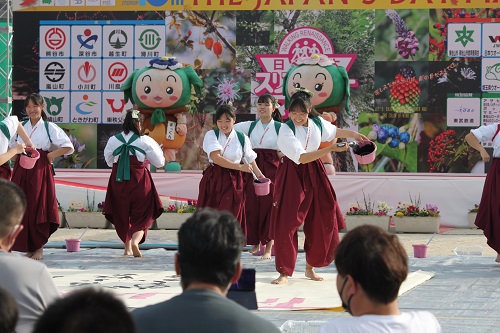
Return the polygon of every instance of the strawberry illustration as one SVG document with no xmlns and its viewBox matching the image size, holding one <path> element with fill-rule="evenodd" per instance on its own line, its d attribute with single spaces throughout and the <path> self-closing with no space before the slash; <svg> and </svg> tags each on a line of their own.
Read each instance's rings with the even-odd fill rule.
<svg viewBox="0 0 500 333">
<path fill-rule="evenodd" d="M 410 66 L 402 66 L 395 78 L 395 79 L 390 88 L 390 96 L 391 106 L 394 112 L 404 112 L 409 113 L 414 112 L 414 108 L 418 106 L 419 98 L 421 91 L 414 69 Z"/>
</svg>

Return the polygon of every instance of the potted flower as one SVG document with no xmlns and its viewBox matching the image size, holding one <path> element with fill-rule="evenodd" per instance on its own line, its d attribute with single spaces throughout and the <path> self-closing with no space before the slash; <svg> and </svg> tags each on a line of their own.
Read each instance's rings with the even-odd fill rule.
<svg viewBox="0 0 500 333">
<path fill-rule="evenodd" d="M 479 204 L 475 204 L 474 207 L 474 208 L 469 209 L 468 215 L 468 219 L 470 228 L 476 229 L 478 227 L 475 225 L 475 221 L 479 207 Z"/>
<path fill-rule="evenodd" d="M 437 206 L 433 204 L 426 204 L 424 208 L 420 207 L 421 203 L 420 198 L 420 194 L 418 197 L 412 198 L 410 193 L 410 202 L 399 202 L 395 215 L 394 222 L 396 232 L 425 233 L 438 233 L 440 224 L 440 213 Z"/>
<path fill-rule="evenodd" d="M 164 207 L 164 212 L 161 216 L 157 218 L 154 226 L 151 227 L 154 229 L 163 229 L 174 230 L 179 229 L 180 225 L 186 221 L 196 210 L 197 200 L 188 200 L 186 201 L 174 201 Z"/>
<path fill-rule="evenodd" d="M 96 207 L 95 200 L 95 191 L 91 199 L 87 190 L 86 201 L 80 200 L 73 200 L 71 201 L 68 209 L 63 214 L 65 222 L 62 224 L 72 228 L 108 228 L 110 223 L 105 218 L 103 215 L 104 202 L 99 203 Z"/>
<path fill-rule="evenodd" d="M 357 200 L 356 205 L 352 205 L 349 210 L 346 214 L 345 218 L 347 231 L 351 230 L 356 227 L 365 224 L 375 225 L 380 227 L 384 229 L 384 230 L 388 230 L 390 221 L 389 212 L 393 209 L 385 201 L 381 201 L 377 202 L 377 210 L 375 210 L 375 203 L 372 203 L 371 198 L 363 193 L 363 205 L 360 205 Z"/>
</svg>

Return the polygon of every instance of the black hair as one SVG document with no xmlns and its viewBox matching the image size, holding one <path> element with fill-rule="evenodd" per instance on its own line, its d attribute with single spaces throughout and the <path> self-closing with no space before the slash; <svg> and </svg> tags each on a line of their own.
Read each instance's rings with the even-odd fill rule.
<svg viewBox="0 0 500 333">
<path fill-rule="evenodd" d="M 228 104 L 222 104 L 217 110 L 215 114 L 214 122 L 216 123 L 223 115 L 225 115 L 229 118 L 234 119 L 236 119 L 235 108 Z"/>
<path fill-rule="evenodd" d="M 126 115 L 122 125 L 122 129 L 125 134 L 127 134 L 131 131 L 135 133 L 136 135 L 141 136 L 141 134 L 139 128 L 140 119 L 132 118 L 133 109 L 130 109 L 126 110 Z"/>
<path fill-rule="evenodd" d="M 299 91 L 294 93 L 291 97 L 290 101 L 289 110 L 290 111 L 297 109 L 302 112 L 307 114 L 308 110 L 311 110 L 308 115 L 309 118 L 321 116 L 320 115 L 313 107 L 312 104 L 311 99 L 307 93 L 305 92 Z"/>
<path fill-rule="evenodd" d="M 24 193 L 20 187 L 14 183 L 1 178 L 0 179 L 0 239 L 1 239 L 8 235 L 11 231 L 12 227 L 19 223 L 19 218 L 23 216 L 26 209 L 26 198 Z"/>
<path fill-rule="evenodd" d="M 18 305 L 16 301 L 13 296 L 8 293 L 4 288 L 0 287 L 0 333 L 10 333 L 15 332 L 17 323 L 19 318 L 19 314 Z"/>
<path fill-rule="evenodd" d="M 62 298 L 58 299 L 51 303 L 45 311 L 39 318 L 35 325 L 33 333 L 65 333 L 69 332 L 74 333 L 135 333 L 136 331 L 132 317 L 123 302 L 112 293 L 99 288 L 86 287 L 72 292 Z"/>
<path fill-rule="evenodd" d="M 28 105 L 30 101 L 35 105 L 43 108 L 45 104 L 44 98 L 39 94 L 37 93 L 31 93 L 31 94 L 27 96 L 24 102 L 24 107 L 25 109 Z M 47 121 L 48 118 L 47 115 L 43 109 L 42 108 L 41 116 L 43 120 L 43 121 Z"/>
<path fill-rule="evenodd" d="M 339 275 L 343 277 L 350 275 L 355 281 L 361 285 L 365 293 L 372 301 L 383 304 L 388 304 L 396 299 L 401 285 L 406 278 L 408 273 L 408 260 L 407 253 L 396 235 L 391 234 L 379 227 L 370 225 L 364 225 L 355 228 L 348 232 L 342 239 L 336 250 L 335 259 L 335 264 Z"/>
<path fill-rule="evenodd" d="M 245 238 L 240 225 L 236 218 L 230 213 L 226 211 L 219 211 L 209 208 L 204 208 L 197 211 L 182 224 L 178 232 L 178 260 L 181 278 L 181 284 L 184 290 L 192 283 L 197 282 L 213 284 L 224 290 L 228 287 L 235 274 L 245 242 Z"/>
<path fill-rule="evenodd" d="M 283 119 L 281 113 L 280 113 L 277 99 L 272 95 L 268 93 L 263 93 L 265 94 L 260 95 L 257 102 L 258 103 L 270 102 L 273 106 L 274 110 L 273 109 L 272 116 L 273 120 L 279 122 L 283 122 Z"/>
</svg>

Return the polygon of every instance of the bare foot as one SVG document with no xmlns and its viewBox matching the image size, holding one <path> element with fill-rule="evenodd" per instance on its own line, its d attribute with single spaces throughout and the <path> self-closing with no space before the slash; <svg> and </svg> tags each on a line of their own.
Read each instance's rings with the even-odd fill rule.
<svg viewBox="0 0 500 333">
<path fill-rule="evenodd" d="M 261 259 L 268 260 L 272 259 L 271 253 L 265 253 L 259 258 Z"/>
<path fill-rule="evenodd" d="M 315 281 L 324 281 L 324 278 L 323 278 L 316 274 L 316 272 L 312 269 L 306 268 L 305 275 L 308 278 Z"/>
<path fill-rule="evenodd" d="M 252 247 L 248 252 L 252 254 L 258 252 L 260 249 L 260 244 L 256 244 L 258 245 L 252 245 Z"/>
<path fill-rule="evenodd" d="M 279 278 L 276 279 L 271 282 L 273 284 L 284 284 L 288 283 L 288 276 L 284 275 L 285 274 L 280 274 Z"/>
<path fill-rule="evenodd" d="M 131 241 L 129 241 L 125 243 L 124 244 L 125 249 L 124 254 L 125 256 L 129 256 L 133 255 L 133 253 L 131 245 Z"/>
<path fill-rule="evenodd" d="M 42 260 L 43 258 L 43 248 L 40 248 L 33 252 L 32 257 L 31 255 L 31 259 L 38 260 Z"/>
<path fill-rule="evenodd" d="M 499 263 L 500 263 L 500 254 L 497 254 L 496 260 L 495 261 Z"/>
<path fill-rule="evenodd" d="M 261 258 L 262 259 L 271 259 L 272 255 L 272 250 L 274 242 L 273 240 L 272 240 L 268 242 L 265 247 L 265 251 Z"/>
<path fill-rule="evenodd" d="M 132 250 L 134 257 L 142 257 L 142 254 L 139 249 L 139 245 L 137 244 L 132 244 Z"/>
<path fill-rule="evenodd" d="M 33 252 L 27 252 L 25 255 L 26 257 L 31 258 L 33 256 Z"/>
</svg>

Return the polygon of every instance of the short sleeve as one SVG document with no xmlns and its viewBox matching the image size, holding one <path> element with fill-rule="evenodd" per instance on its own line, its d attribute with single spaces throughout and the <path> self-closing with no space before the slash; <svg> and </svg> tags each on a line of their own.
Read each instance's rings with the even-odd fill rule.
<svg viewBox="0 0 500 333">
<path fill-rule="evenodd" d="M 221 152 L 223 148 L 220 144 L 217 137 L 216 136 L 214 130 L 209 130 L 205 135 L 203 142 L 203 149 L 208 156 L 210 156 L 211 152 L 219 150 Z"/>
<path fill-rule="evenodd" d="M 477 138 L 479 142 L 491 141 L 496 132 L 498 127 L 498 123 L 493 123 L 495 124 L 480 126 L 479 128 L 471 130 L 471 133 Z"/>
<path fill-rule="evenodd" d="M 71 149 L 66 155 L 72 154 L 74 151 L 74 147 L 70 139 L 66 133 L 60 127 L 55 124 L 51 122 L 49 122 L 49 127 L 50 139 L 52 140 L 52 144 L 55 145 L 59 148 L 71 148 Z"/>
<path fill-rule="evenodd" d="M 299 159 L 302 154 L 306 153 L 306 151 L 303 147 L 299 140 L 297 139 L 292 131 L 286 123 L 281 125 L 280 130 L 278 136 L 278 147 L 281 152 L 290 159 L 294 161 L 296 164 L 300 164 Z"/>
<path fill-rule="evenodd" d="M 337 127 L 331 123 L 323 119 L 323 117 L 318 117 L 321 121 L 322 125 L 322 130 L 321 141 L 324 142 L 329 142 L 333 140 L 336 137 Z"/>
<path fill-rule="evenodd" d="M 252 122 L 250 121 L 244 121 L 246 122 L 241 122 L 234 124 L 233 129 L 234 127 L 234 130 L 242 132 L 246 135 L 248 136 L 248 131 L 249 133 L 250 126 Z"/>
<path fill-rule="evenodd" d="M 245 159 L 247 163 L 252 163 L 257 158 L 257 154 L 253 151 L 251 143 L 249 138 L 246 134 L 245 136 L 244 155 Z"/>
</svg>

